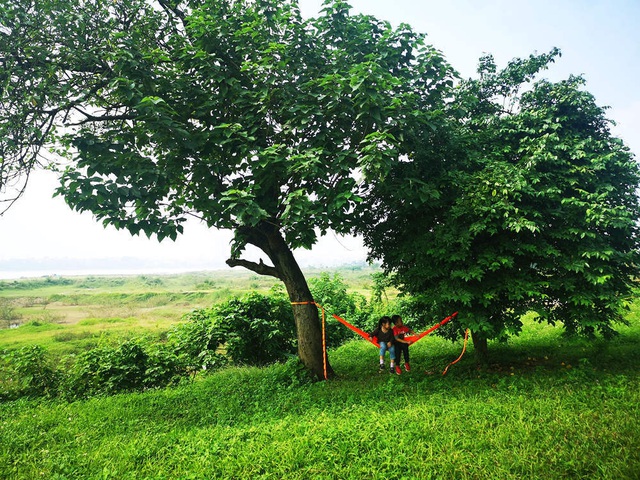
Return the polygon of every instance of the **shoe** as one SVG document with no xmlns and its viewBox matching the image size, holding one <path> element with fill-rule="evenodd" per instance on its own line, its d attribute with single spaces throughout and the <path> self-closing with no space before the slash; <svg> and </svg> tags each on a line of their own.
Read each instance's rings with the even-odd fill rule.
<svg viewBox="0 0 640 480">
<path fill-rule="evenodd" d="M 385 369 L 384 364 L 380 364 L 379 369 L 379 373 L 382 373 L 384 370 Z"/>
<path fill-rule="evenodd" d="M 405 370 L 407 372 L 411 371 L 410 370 L 410 366 L 408 362 L 404 364 Z"/>
<path fill-rule="evenodd" d="M 399 366 L 397 364 L 395 367 L 395 372 L 397 375 L 401 375 L 401 370 Z M 394 373 L 394 369 L 393 370 L 392 368 L 391 373 Z"/>
</svg>

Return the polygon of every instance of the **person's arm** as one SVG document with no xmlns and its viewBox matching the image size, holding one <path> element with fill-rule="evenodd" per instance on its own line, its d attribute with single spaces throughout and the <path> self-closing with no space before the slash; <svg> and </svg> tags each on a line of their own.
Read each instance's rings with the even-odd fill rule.
<svg viewBox="0 0 640 480">
<path fill-rule="evenodd" d="M 370 339 L 372 339 L 372 340 L 377 338 L 379 334 L 379 330 L 377 327 L 374 331 L 369 334 Z"/>
<path fill-rule="evenodd" d="M 394 336 L 396 342 L 408 344 L 410 342 L 405 341 L 404 339 L 400 339 L 399 336 L 402 334 L 398 333 L 400 334 Z"/>
</svg>

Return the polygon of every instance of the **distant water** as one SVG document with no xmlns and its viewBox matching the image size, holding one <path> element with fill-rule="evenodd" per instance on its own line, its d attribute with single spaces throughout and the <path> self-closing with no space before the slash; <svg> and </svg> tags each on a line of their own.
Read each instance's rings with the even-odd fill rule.
<svg viewBox="0 0 640 480">
<path fill-rule="evenodd" d="M 177 261 L 173 259 L 155 260 L 126 257 L 118 258 L 86 259 L 25 259 L 0 261 L 0 279 L 5 280 L 27 278 L 37 278 L 50 276 L 128 275 L 159 274 L 172 274 L 199 271 L 216 270 L 227 267 L 225 263 L 212 261 Z"/>
<path fill-rule="evenodd" d="M 0 280 L 15 280 L 33 278 L 39 278 L 51 276 L 67 277 L 80 276 L 100 276 L 123 275 L 146 275 L 177 274 L 198 271 L 205 271 L 210 269 L 202 266 L 202 268 L 151 268 L 119 269 L 78 269 L 37 270 L 15 271 L 0 271 Z"/>
</svg>

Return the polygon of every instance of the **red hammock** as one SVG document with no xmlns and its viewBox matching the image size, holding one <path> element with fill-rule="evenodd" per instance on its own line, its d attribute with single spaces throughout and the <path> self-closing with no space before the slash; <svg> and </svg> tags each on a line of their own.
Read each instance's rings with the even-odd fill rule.
<svg viewBox="0 0 640 480">
<path fill-rule="evenodd" d="M 405 336 L 404 339 L 406 341 L 410 344 L 412 344 L 423 338 L 425 336 L 429 334 L 433 331 L 442 326 L 457 316 L 458 312 L 454 312 L 454 313 L 444 319 L 427 330 L 419 334 L 410 336 Z"/>
<path fill-rule="evenodd" d="M 419 334 L 410 336 L 405 336 L 404 340 L 412 344 L 424 337 L 445 324 L 457 316 L 458 312 L 455 312 L 427 330 Z M 369 334 L 355 326 L 350 324 L 339 316 L 335 314 L 332 314 L 334 318 L 345 326 L 364 338 L 366 340 L 370 342 L 374 345 L 379 348 L 379 344 L 375 337 L 370 337 Z"/>
</svg>

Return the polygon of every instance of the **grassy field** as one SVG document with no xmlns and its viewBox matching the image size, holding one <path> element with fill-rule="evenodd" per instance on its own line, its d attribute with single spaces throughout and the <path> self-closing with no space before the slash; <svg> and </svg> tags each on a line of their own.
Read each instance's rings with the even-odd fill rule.
<svg viewBox="0 0 640 480">
<path fill-rule="evenodd" d="M 49 277 L 0 282 L 0 349 L 12 350 L 23 346 L 39 344 L 55 355 L 63 355 L 94 347 L 102 341 L 117 341 L 134 336 L 161 336 L 173 325 L 182 321 L 182 316 L 193 309 L 208 307 L 215 303 L 253 291 L 268 293 L 278 282 L 270 277 L 260 276 L 246 270 L 230 270 L 185 274 L 94 277 Z M 378 270 L 372 266 L 342 267 L 337 272 L 349 285 L 352 291 L 357 291 L 369 297 L 372 273 Z M 311 269 L 305 272 L 308 278 L 320 276 L 325 270 Z"/>
<path fill-rule="evenodd" d="M 17 401 L 0 404 L 0 479 L 212 479 L 580 479 L 638 479 L 640 470 L 640 351 L 640 301 L 629 312 L 629 326 L 620 326 L 620 335 L 612 341 L 563 338 L 560 330 L 527 321 L 522 336 L 504 344 L 490 344 L 491 363 L 480 370 L 474 363 L 473 348 L 443 376 L 442 369 L 460 354 L 462 346 L 431 335 L 412 347 L 412 371 L 400 375 L 377 374 L 377 351 L 365 341 L 352 341 L 330 352 L 330 360 L 338 378 L 327 382 L 307 383 L 294 362 L 262 368 L 229 368 L 210 375 L 201 375 L 175 388 L 67 403 L 62 401 Z"/>
</svg>

